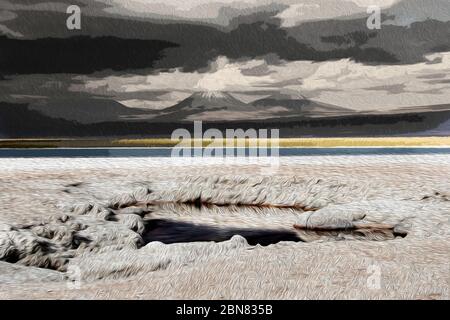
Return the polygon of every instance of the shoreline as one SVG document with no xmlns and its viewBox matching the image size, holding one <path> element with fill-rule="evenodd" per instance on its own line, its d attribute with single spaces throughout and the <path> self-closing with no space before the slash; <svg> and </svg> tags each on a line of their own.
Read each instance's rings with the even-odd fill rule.
<svg viewBox="0 0 450 320">
<path fill-rule="evenodd" d="M 281 149 L 292 148 L 403 148 L 443 148 L 450 147 L 450 136 L 433 136 L 429 137 L 374 137 L 342 138 L 280 138 L 277 145 L 273 146 Z M 154 148 L 174 148 L 180 143 L 167 138 L 156 138 L 154 139 L 0 139 L 0 149 L 77 149 L 86 148 L 99 149 Z M 271 147 L 270 139 L 257 139 L 257 141 L 250 139 L 236 139 L 231 148 L 267 147 Z M 214 141 L 216 142 L 221 140 L 204 140 L 189 139 L 185 142 L 188 146 L 179 146 L 185 148 L 190 145 L 192 147 L 206 147 Z M 223 148 L 229 148 L 230 142 L 225 139 L 221 139 Z"/>
</svg>

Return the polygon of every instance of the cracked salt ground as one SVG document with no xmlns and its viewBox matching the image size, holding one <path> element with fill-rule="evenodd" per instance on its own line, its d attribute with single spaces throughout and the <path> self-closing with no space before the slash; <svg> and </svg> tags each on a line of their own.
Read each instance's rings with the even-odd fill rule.
<svg viewBox="0 0 450 320">
<path fill-rule="evenodd" d="M 404 290 L 403 296 L 418 294 L 433 297 L 437 290 L 442 298 L 448 295 L 449 213 L 448 181 L 442 180 L 442 170 L 448 170 L 447 165 L 442 165 L 436 170 L 420 164 L 412 177 L 406 168 L 398 169 L 396 177 L 378 175 L 376 179 L 366 179 L 373 171 L 352 167 L 352 175 L 345 177 L 335 167 L 328 168 L 322 165 L 319 172 L 312 167 L 293 170 L 277 177 L 252 176 L 246 167 L 239 176 L 216 176 L 206 169 L 203 176 L 187 177 L 175 169 L 120 173 L 115 169 L 109 172 L 78 174 L 77 178 L 56 177 L 61 192 L 51 195 L 65 200 L 53 202 L 47 215 L 37 218 L 32 212 L 26 222 L 9 218 L 0 227 L 0 258 L 0 269 L 5 272 L 0 281 L 8 287 L 8 295 L 14 295 L 16 286 L 29 286 L 42 281 L 56 288 L 53 292 L 60 294 L 71 267 L 78 268 L 88 296 L 96 295 L 103 281 L 114 281 L 119 287 L 122 280 L 133 281 L 150 277 L 156 284 L 153 298 L 173 294 L 177 297 L 213 297 L 215 293 L 206 294 L 198 283 L 196 292 L 172 282 L 175 291 L 162 288 L 163 274 L 180 280 L 176 274 L 183 274 L 197 283 L 192 272 L 214 266 L 217 272 L 228 273 L 223 267 L 245 274 L 255 268 L 243 262 L 257 265 L 267 265 L 267 272 L 273 269 L 278 258 L 287 266 L 309 266 L 305 252 L 316 252 L 316 272 L 323 277 L 334 270 L 331 265 L 333 248 L 342 255 L 336 262 L 357 265 L 372 261 L 400 278 L 387 280 L 385 286 L 405 287 L 406 278 L 415 286 L 422 285 L 420 290 Z M 396 260 L 419 269 L 429 263 L 427 274 L 440 282 L 431 281 L 427 285 L 408 276 L 414 269 L 398 274 L 393 264 Z M 282 267 L 282 276 L 270 281 L 306 282 L 305 289 L 314 283 L 310 273 L 292 275 Z M 279 294 L 268 288 L 269 297 L 302 297 L 304 288 L 296 287 Z M 227 297 L 239 297 L 242 292 L 230 291 L 234 283 L 223 282 Z M 328 297 L 342 297 L 332 283 L 323 294 Z M 120 192 L 108 200 L 103 193 L 107 190 L 128 190 L 133 192 Z M 43 184 L 42 175 L 28 176 L 27 180 Z M 111 181 L 106 178 L 112 172 L 120 175 Z M 52 186 L 51 173 L 45 185 Z M 360 274 L 365 272 L 362 267 L 352 273 Z M 36 208 L 43 199 L 35 199 Z M 257 298 L 259 293 L 251 291 Z M 342 278 L 350 281 L 343 273 Z"/>
<path fill-rule="evenodd" d="M 81 256 L 87 257 L 105 252 L 136 249 L 154 241 L 169 243 L 204 241 L 226 241 L 234 235 L 241 235 L 252 245 L 267 245 L 283 241 L 293 241 L 388 240 L 406 236 L 411 228 L 408 222 L 421 207 L 420 203 L 410 203 L 393 213 L 391 202 L 376 200 L 346 204 L 339 204 L 343 195 L 351 191 L 366 192 L 346 185 L 338 185 L 320 180 L 305 181 L 296 179 L 275 181 L 265 178 L 259 179 L 245 179 L 237 177 L 214 177 L 210 178 L 189 178 L 172 190 L 153 191 L 148 187 L 140 187 L 133 192 L 120 195 L 103 204 L 86 203 L 73 206 L 67 212 L 38 223 L 23 225 L 2 225 L 0 236 L 0 259 L 9 262 L 65 271 L 70 259 Z M 428 230 L 439 220 L 431 214 L 427 219 L 433 221 L 415 229 L 415 234 Z"/>
</svg>

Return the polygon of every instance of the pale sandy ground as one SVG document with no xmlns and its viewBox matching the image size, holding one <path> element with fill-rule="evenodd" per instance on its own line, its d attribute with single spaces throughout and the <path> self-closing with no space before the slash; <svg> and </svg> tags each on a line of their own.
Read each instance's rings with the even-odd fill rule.
<svg viewBox="0 0 450 320">
<path fill-rule="evenodd" d="M 89 299 L 93 298 L 156 299 L 287 299 L 449 299 L 450 265 L 450 155 L 414 155 L 408 156 L 334 156 L 281 158 L 279 167 L 243 160 L 223 162 L 213 159 L 178 160 L 153 158 L 71 159 L 0 159 L 0 226 L 31 222 L 66 212 L 68 206 L 85 202 L 103 203 L 115 195 L 126 194 L 139 187 L 149 186 L 164 200 L 179 189 L 186 194 L 197 188 L 205 190 L 219 185 L 230 198 L 252 198 L 252 192 L 267 192 L 266 198 L 271 204 L 301 202 L 320 209 L 314 217 L 333 216 L 334 221 L 363 213 L 363 222 L 388 223 L 405 229 L 408 236 L 376 241 L 334 234 L 330 236 L 302 235 L 306 242 L 285 241 L 267 246 L 249 245 L 241 236 L 222 242 L 198 242 L 167 244 L 152 242 L 138 249 L 125 247 L 115 251 L 107 250 L 73 258 L 70 263 L 80 275 L 81 282 L 67 280 L 68 273 L 4 262 L 0 262 L 0 298 L 10 299 L 25 298 Z M 170 207 L 152 214 L 167 215 L 176 220 L 196 221 L 200 223 L 257 228 L 264 228 L 268 225 L 291 230 L 294 223 L 302 223 L 310 212 L 275 211 L 237 212 L 205 210 L 200 213 L 178 208 L 172 214 Z M 227 188 L 227 181 L 213 182 L 220 176 L 248 178 L 249 180 Z M 188 177 L 205 177 L 199 183 Z M 207 177 L 215 177 L 211 183 Z"/>
</svg>

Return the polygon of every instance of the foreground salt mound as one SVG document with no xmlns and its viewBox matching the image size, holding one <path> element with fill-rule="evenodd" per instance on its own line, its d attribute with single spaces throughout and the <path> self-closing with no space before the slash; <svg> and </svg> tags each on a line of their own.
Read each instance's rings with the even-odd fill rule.
<svg viewBox="0 0 450 320">
<path fill-rule="evenodd" d="M 62 281 L 66 279 L 65 275 L 63 273 L 52 270 L 40 268 L 32 267 L 28 267 L 17 264 L 13 264 L 0 261 L 0 283 L 4 285 L 7 284 L 21 284 L 33 282 L 34 283 L 40 283 L 55 282 Z"/>
<path fill-rule="evenodd" d="M 353 240 L 391 240 L 397 237 L 425 237 L 447 234 L 448 216 L 442 215 L 442 207 L 450 209 L 448 197 L 433 193 L 427 196 L 387 199 L 379 199 L 369 189 L 332 180 L 284 178 L 201 177 L 184 179 L 158 189 L 148 185 L 142 185 L 131 192 L 118 195 L 103 203 L 83 203 L 62 209 L 60 215 L 26 225 L 14 225 L 0 224 L 0 260 L 23 265 L 65 271 L 71 265 L 81 268 L 84 277 L 91 279 L 125 277 L 139 273 L 164 269 L 224 254 L 234 254 L 258 244 L 270 244 L 282 241 L 297 241 L 301 242 Z"/>
<path fill-rule="evenodd" d="M 223 256 L 232 257 L 241 255 L 243 251 L 252 249 L 251 247 L 243 237 L 235 235 L 230 240 L 218 243 L 212 242 L 197 242 L 187 243 L 165 244 L 158 242 L 154 242 L 150 243 L 138 250 L 124 249 L 125 250 L 104 252 L 96 255 L 84 254 L 70 261 L 69 267 L 77 268 L 83 276 L 82 280 L 87 281 L 98 279 L 118 279 L 136 275 L 140 273 L 146 273 L 200 263 Z"/>
</svg>

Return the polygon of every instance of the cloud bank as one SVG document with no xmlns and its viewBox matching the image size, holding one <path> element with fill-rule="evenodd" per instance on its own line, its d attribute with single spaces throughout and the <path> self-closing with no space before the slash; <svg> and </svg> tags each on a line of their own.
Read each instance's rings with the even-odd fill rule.
<svg viewBox="0 0 450 320">
<path fill-rule="evenodd" d="M 129 93 L 155 92 L 156 91 L 179 92 L 179 95 L 167 95 L 160 101 L 166 105 L 174 104 L 194 91 L 225 91 L 250 95 L 257 97 L 271 91 L 288 90 L 325 102 L 361 111 L 393 109 L 410 106 L 444 104 L 450 102 L 450 52 L 444 52 L 426 56 L 426 62 L 406 65 L 369 66 L 346 59 L 318 63 L 310 61 L 281 62 L 276 65 L 268 64 L 266 60 L 231 61 L 225 57 L 220 57 L 212 63 L 208 72 L 182 72 L 178 69 L 145 76 L 130 75 L 114 76 L 98 79 L 82 76 L 75 78 L 83 84 L 72 85 L 71 90 L 87 91 L 92 94 L 106 94 L 117 97 Z"/>
</svg>

